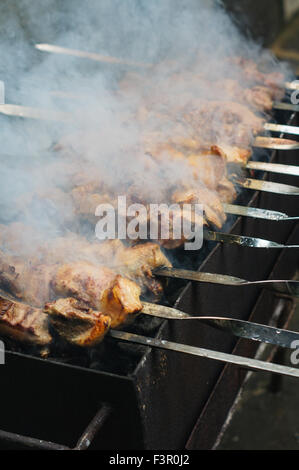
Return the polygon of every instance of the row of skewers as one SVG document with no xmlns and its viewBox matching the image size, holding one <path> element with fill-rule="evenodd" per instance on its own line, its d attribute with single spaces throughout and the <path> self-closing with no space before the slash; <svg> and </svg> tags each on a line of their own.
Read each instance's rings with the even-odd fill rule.
<svg viewBox="0 0 299 470">
<path fill-rule="evenodd" d="M 174 277 L 239 286 L 248 285 L 249 281 L 222 275 L 188 272 L 174 269 L 161 248 L 171 249 L 179 246 L 185 241 L 171 239 L 126 246 L 118 240 L 101 243 L 93 243 L 81 236 L 73 235 L 52 240 L 47 246 L 34 246 L 35 255 L 31 258 L 25 257 L 14 246 L 16 233 L 20 232 L 15 225 L 1 227 L 0 234 L 1 245 L 4 251 L 0 253 L 0 283 L 5 292 L 0 303 L 1 313 L 0 331 L 21 340 L 28 340 L 44 346 L 51 343 L 51 327 L 66 341 L 81 346 L 92 346 L 102 339 L 110 327 L 114 328 L 124 322 L 127 317 L 140 313 L 166 318 L 191 320 L 189 316 L 172 309 L 140 301 L 140 295 L 151 293 L 157 301 L 163 290 L 158 276 Z M 158 114 L 154 94 L 150 91 L 151 102 L 142 109 L 135 110 L 134 119 L 140 119 L 145 132 L 142 136 L 143 153 L 150 168 L 163 168 L 165 156 L 176 163 L 182 161 L 190 170 L 194 187 L 176 180 L 176 190 L 167 187 L 165 197 L 176 203 L 200 203 L 204 205 L 204 219 L 193 222 L 206 225 L 205 239 L 249 246 L 283 248 L 283 246 L 270 241 L 230 235 L 209 230 L 211 226 L 220 230 L 228 213 L 280 220 L 292 219 L 285 214 L 233 205 L 232 201 L 236 197 L 235 185 L 256 189 L 280 192 L 285 188 L 286 193 L 299 194 L 298 189 L 260 180 L 239 179 L 233 183 L 228 178 L 228 165 L 237 163 L 249 169 L 259 169 L 267 171 L 266 167 L 258 168 L 258 162 L 250 162 L 252 138 L 255 146 L 274 147 L 286 144 L 279 139 L 269 141 L 254 136 L 263 129 L 271 130 L 271 126 L 244 105 L 231 101 L 221 103 L 223 113 L 222 122 L 226 124 L 223 135 L 228 137 L 219 145 L 219 136 L 211 135 L 209 128 L 203 125 L 204 120 L 219 110 L 219 104 L 209 101 L 196 103 L 191 111 L 188 99 L 184 100 L 183 109 L 173 110 L 170 103 L 166 103 L 164 114 Z M 90 180 L 91 168 L 87 166 L 84 184 L 72 184 L 69 192 L 60 192 L 58 197 L 66 198 L 75 208 L 75 219 L 93 221 L 95 207 L 102 202 L 114 200 L 113 190 L 104 181 Z M 238 320 L 216 317 L 201 317 L 202 321 L 234 332 L 237 336 L 253 338 L 288 348 L 299 334 Z M 266 370 L 265 365 L 259 361 L 241 358 L 210 351 L 207 357 L 242 364 L 247 361 L 248 367 Z M 165 140 L 149 123 L 154 119 L 159 128 L 165 119 L 176 123 L 170 130 L 170 139 Z M 259 99 L 270 93 L 270 102 L 277 91 L 263 89 L 260 85 L 254 107 L 269 109 L 269 99 Z M 62 143 L 55 147 L 65 159 L 65 164 L 73 166 L 77 157 L 81 160 L 85 156 L 72 154 L 69 161 L 68 149 Z M 262 284 L 284 285 L 292 294 L 296 294 L 297 281 L 255 281 Z M 139 188 L 133 187 L 128 194 L 129 200 L 148 204 L 146 197 Z M 119 339 L 142 343 L 142 338 L 119 331 L 112 331 L 112 336 Z M 187 352 L 188 347 L 151 339 L 151 344 L 158 347 L 169 347 Z M 299 376 L 298 371 L 272 364 L 269 371 Z M 284 168 L 280 164 L 281 172 L 298 175 L 298 167 Z M 22 211 L 29 209 L 36 195 L 29 196 Z M 61 259 L 68 259 L 72 259 L 74 251 L 80 254 L 77 260 L 62 264 Z M 199 348 L 194 348 L 193 354 L 207 355 Z M 130 93 L 127 86 L 120 86 L 120 93 Z M 234 127 L 242 115 L 242 120 L 237 133 Z M 296 134 L 298 130 L 289 126 L 288 132 Z M 18 257 L 6 253 L 18 251 Z M 291 148 L 297 148 L 297 144 L 291 141 Z M 29 227 L 21 227 L 23 233 Z M 31 234 L 30 239 L 34 241 L 35 235 Z M 271 166 L 276 172 L 280 168 Z M 186 85 L 186 75 L 182 79 Z M 175 113 L 176 118 L 171 117 L 171 113 Z M 72 177 L 76 182 L 76 172 Z"/>
</svg>

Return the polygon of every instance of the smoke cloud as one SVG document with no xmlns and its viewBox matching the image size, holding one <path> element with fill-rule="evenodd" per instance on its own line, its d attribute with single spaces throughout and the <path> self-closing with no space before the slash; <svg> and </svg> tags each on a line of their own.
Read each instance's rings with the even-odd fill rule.
<svg viewBox="0 0 299 470">
<path fill-rule="evenodd" d="M 204 138 L 206 127 L 217 145 L 224 140 L 234 146 L 239 139 L 240 128 L 232 126 L 228 129 L 225 114 L 235 101 L 245 106 L 242 91 L 259 85 L 250 73 L 246 73 L 238 57 L 259 64 L 259 69 L 274 75 L 275 86 L 292 77 L 287 65 L 277 62 L 271 54 L 243 36 L 218 2 L 185 0 L 124 0 L 53 1 L 10 0 L 1 2 L 0 9 L 1 42 L 0 47 L 0 77 L 6 84 L 6 102 L 48 109 L 70 114 L 68 122 L 51 122 L 26 119 L 1 117 L 2 151 L 0 173 L 0 217 L 2 223 L 21 222 L 33 229 L 41 242 L 71 232 L 86 233 L 86 227 L 78 213 L 78 188 L 89 185 L 87 200 L 97 193 L 97 201 L 106 200 L 113 192 L 117 195 L 128 194 L 133 200 L 151 202 L 168 202 L 169 196 L 185 181 L 191 186 L 205 187 L 204 177 L 179 155 L 175 158 L 166 145 L 170 140 Z M 95 62 L 64 55 L 42 53 L 33 47 L 37 43 L 48 43 L 119 58 L 150 66 L 140 67 Z M 207 110 L 207 122 L 198 121 L 197 128 L 187 123 L 190 109 L 195 116 L 198 109 L 206 109 L 206 100 L 211 102 Z M 27 251 L 31 244 L 26 231 L 19 230 L 18 235 Z M 264 119 L 264 112 L 257 108 L 251 110 L 257 119 Z M 252 136 L 246 134 L 244 139 L 249 141 Z M 224 110 L 219 113 L 219 101 Z"/>
</svg>

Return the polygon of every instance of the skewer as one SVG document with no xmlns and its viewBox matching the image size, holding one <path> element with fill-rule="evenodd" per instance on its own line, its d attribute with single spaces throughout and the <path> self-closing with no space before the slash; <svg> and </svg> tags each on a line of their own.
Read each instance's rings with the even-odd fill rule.
<svg viewBox="0 0 299 470">
<path fill-rule="evenodd" d="M 280 133 L 284 134 L 299 135 L 299 127 L 281 124 L 273 123 L 265 123 L 263 128 L 267 131 Z M 74 100 L 83 99 L 81 100 L 87 99 L 87 95 L 80 95 L 63 91 L 57 90 L 52 90 L 51 95 L 66 99 Z"/>
<path fill-rule="evenodd" d="M 288 221 L 299 220 L 299 216 L 297 217 L 291 217 L 286 214 L 282 212 L 275 211 L 264 209 L 252 207 L 243 206 L 231 204 L 222 203 L 225 213 L 234 215 L 250 217 L 254 218 L 258 218 L 275 221 Z"/>
<path fill-rule="evenodd" d="M 268 131 L 286 134 L 299 135 L 299 127 L 295 126 L 286 125 L 271 123 L 265 123 L 264 125 L 264 129 Z"/>
<path fill-rule="evenodd" d="M 101 55 L 96 53 L 91 53 L 86 51 L 76 50 L 69 48 L 53 45 L 45 43 L 39 43 L 35 44 L 35 48 L 41 51 L 46 52 L 68 55 L 79 57 L 101 62 L 105 62 L 117 64 L 129 65 L 141 67 L 145 68 L 153 66 L 152 64 L 140 63 L 133 62 L 131 61 L 110 56 Z M 299 90 L 299 84 L 295 82 L 285 82 L 285 88 L 291 90 Z"/>
<path fill-rule="evenodd" d="M 195 356 L 197 356 L 222 362 L 236 365 L 251 370 L 256 370 L 265 371 L 282 375 L 294 377 L 299 377 L 299 369 L 249 358 L 232 354 L 225 353 L 197 347 L 182 344 L 154 338 L 147 337 L 117 330 L 111 330 L 109 334 L 112 338 L 119 340 L 167 350 L 175 351 Z"/>
<path fill-rule="evenodd" d="M 285 245 L 268 240 L 259 238 L 240 235 L 229 234 L 220 232 L 216 232 L 208 230 L 204 230 L 204 234 L 203 235 L 205 240 L 233 244 L 253 248 L 278 249 L 298 249 L 299 245 Z"/>
<path fill-rule="evenodd" d="M 140 313 L 156 317 L 172 320 L 187 320 L 200 321 L 220 330 L 231 333 L 235 336 L 278 346 L 291 349 L 292 343 L 299 340 L 299 333 L 291 331 L 237 319 L 214 316 L 191 316 L 177 309 L 145 302 L 143 302 L 143 308 Z"/>
<path fill-rule="evenodd" d="M 8 116 L 14 116 L 24 118 L 63 122 L 68 121 L 73 117 L 70 113 L 47 109 L 10 104 L 0 104 L 0 114 L 4 114 Z M 295 150 L 299 149 L 299 142 L 293 140 L 287 139 L 258 136 L 253 143 L 254 147 L 271 149 L 276 150 Z M 294 134 L 297 128 L 294 127 Z"/>
<path fill-rule="evenodd" d="M 299 176 L 299 166 L 295 165 L 290 165 L 271 163 L 256 161 L 248 161 L 246 164 L 245 168 L 251 170 L 264 171 L 272 173 L 284 174 L 289 175 L 295 176 Z"/>
<path fill-rule="evenodd" d="M 234 179 L 234 183 L 242 187 L 247 189 L 256 190 L 273 193 L 287 195 L 299 196 L 299 187 L 284 184 L 268 181 L 254 179 L 250 178 L 247 178 L 243 180 Z"/>
<path fill-rule="evenodd" d="M 299 341 L 299 333 L 275 328 L 269 326 L 256 324 L 251 322 L 223 317 L 197 317 L 188 315 L 176 309 L 146 302 L 142 302 L 142 310 L 136 315 L 143 314 L 173 320 L 199 320 L 206 323 L 215 328 L 220 329 L 236 336 L 279 346 L 286 348 L 290 348 L 293 341 Z M 28 303 L 16 301 L 13 296 L 5 293 L 0 289 L 1 298 L 15 303 L 28 306 Z"/>
<path fill-rule="evenodd" d="M 40 108 L 30 107 L 20 105 L 6 104 L 0 104 L 0 113 L 8 116 L 12 116 L 49 121 L 54 121 L 63 122 L 67 121 L 71 118 L 71 114 L 61 112 L 59 111 Z"/>
<path fill-rule="evenodd" d="M 281 102 L 273 102 L 273 109 L 283 110 L 286 111 L 295 112 L 299 112 L 299 105 L 289 103 Z"/>
<path fill-rule="evenodd" d="M 42 43 L 35 45 L 35 48 L 41 51 L 60 54 L 73 56 L 85 59 L 89 59 L 94 61 L 107 63 L 124 65 L 136 67 L 146 68 L 151 66 L 151 64 L 148 64 L 136 62 L 111 56 L 102 55 L 97 53 L 92 53 L 53 45 Z"/>
<path fill-rule="evenodd" d="M 283 293 L 297 297 L 299 297 L 299 281 L 293 280 L 266 280 L 250 281 L 240 278 L 223 274 L 210 273 L 167 267 L 155 269 L 154 274 L 160 277 L 175 278 L 192 281 L 238 287 L 249 286 L 254 286 L 254 285 L 276 290 Z"/>
<path fill-rule="evenodd" d="M 275 150 L 298 150 L 299 148 L 299 142 L 293 140 L 280 138 L 275 138 L 262 136 L 258 136 L 254 141 L 252 145 L 253 145 L 253 147 L 261 148 L 265 148 Z"/>
<path fill-rule="evenodd" d="M 0 104 L 0 113 L 9 116 L 13 116 L 25 118 L 35 119 L 64 122 L 65 121 L 69 121 L 73 116 L 69 113 L 54 110 L 13 104 Z M 258 136 L 253 143 L 254 147 L 284 150 L 295 150 L 299 148 L 299 143 L 293 140 L 287 139 L 266 137 L 264 136 Z M 278 132 L 283 132 L 296 135 L 299 135 L 299 127 L 279 125 L 278 124 L 266 123 L 264 127 L 266 130 L 270 130 Z"/>
</svg>

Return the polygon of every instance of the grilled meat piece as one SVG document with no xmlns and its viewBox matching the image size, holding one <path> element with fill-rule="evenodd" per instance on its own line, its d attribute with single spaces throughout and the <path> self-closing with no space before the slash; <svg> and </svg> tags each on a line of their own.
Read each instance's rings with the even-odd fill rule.
<svg viewBox="0 0 299 470">
<path fill-rule="evenodd" d="M 263 130 L 264 119 L 257 116 L 247 107 L 238 103 L 231 101 L 204 101 L 197 104 L 197 107 L 187 111 L 184 115 L 184 119 L 194 130 L 203 142 L 211 145 L 219 142 L 223 142 L 230 145 L 248 148 L 254 136 L 258 133 Z"/>
<path fill-rule="evenodd" d="M 224 144 L 218 144 L 220 145 L 215 145 L 211 146 L 211 151 L 215 153 L 224 157 L 228 163 L 239 163 L 246 164 L 249 159 L 251 155 L 251 150 L 239 148 L 237 147 L 231 146 Z"/>
<path fill-rule="evenodd" d="M 50 317 L 50 321 L 60 336 L 70 343 L 83 347 L 88 347 L 93 346 L 103 339 L 111 324 L 111 320 L 110 316 L 101 313 L 92 309 L 82 301 L 72 298 L 63 298 L 46 304 L 44 310 Z"/>
<path fill-rule="evenodd" d="M 118 239 L 100 242 L 96 241 L 92 243 L 81 237 L 72 236 L 55 239 L 45 253 L 45 257 L 49 262 L 54 260 L 58 262 L 62 259 L 70 260 L 74 259 L 82 261 L 91 261 L 95 264 L 110 266 L 114 271 L 135 282 L 141 287 L 144 292 L 149 291 L 158 299 L 162 293 L 162 286 L 159 280 L 155 278 L 152 273 L 153 269 L 164 266 L 171 266 L 170 262 L 162 252 L 159 245 L 151 242 L 139 244 L 131 247 L 127 247 Z"/>
<path fill-rule="evenodd" d="M 30 342 L 39 345 L 46 345 L 50 343 L 52 339 L 48 327 L 48 317 L 40 308 L 33 308 L 27 305 L 16 302 L 9 301 L 0 297 L 0 335 L 11 337 L 12 339 L 23 342 Z"/>
<path fill-rule="evenodd" d="M 185 175 L 179 185 L 187 190 L 190 186 L 195 187 L 196 181 L 200 186 L 204 185 L 209 189 L 214 191 L 215 198 L 218 195 L 223 202 L 232 202 L 236 196 L 236 192 L 234 186 L 227 178 L 227 173 L 226 162 L 232 161 L 237 162 L 244 161 L 248 159 L 251 153 L 249 150 L 232 147 L 227 145 L 213 146 L 205 148 L 198 140 L 192 139 L 179 139 L 176 143 L 158 144 L 155 150 L 152 146 L 151 154 L 157 159 L 162 159 L 163 155 L 167 157 L 171 157 L 177 160 L 185 160 L 187 169 L 188 167 L 192 172 L 193 182 L 190 178 L 187 183 Z"/>
<path fill-rule="evenodd" d="M 161 282 L 153 276 L 153 271 L 159 267 L 171 267 L 171 264 L 161 250 L 159 245 L 151 242 L 139 244 L 132 247 L 123 247 L 117 251 L 114 260 L 116 270 L 119 267 L 121 273 L 132 280 L 138 283 L 142 290 L 147 290 L 153 294 L 156 299 L 160 298 L 163 292 L 163 288 Z"/>
<path fill-rule="evenodd" d="M 58 264 L 49 265 L 29 263 L 0 253 L 0 285 L 11 292 L 18 298 L 35 307 L 41 307 L 47 302 L 58 296 L 67 297 L 71 296 L 83 301 L 91 307 L 111 315 L 113 326 L 122 322 L 126 315 L 141 310 L 142 306 L 139 299 L 140 293 L 140 287 L 132 281 L 121 276 L 106 267 L 96 265 L 86 261 L 80 261 L 62 265 Z"/>
<path fill-rule="evenodd" d="M 209 222 L 211 224 L 218 228 L 221 228 L 226 219 L 226 216 L 221 203 L 220 199 L 216 196 L 214 192 L 209 190 L 205 188 L 201 189 L 197 188 L 195 189 L 191 189 L 184 191 L 178 191 L 173 194 L 173 201 L 180 204 L 195 204 L 195 203 L 203 205 L 203 208 L 205 217 Z"/>
<path fill-rule="evenodd" d="M 83 301 L 91 307 L 111 316 L 112 321 L 110 326 L 114 327 L 123 322 L 127 315 L 142 310 L 142 305 L 139 298 L 140 294 L 140 287 L 130 280 L 116 274 L 108 268 L 97 266 L 87 262 L 75 262 L 59 267 L 51 283 L 54 291 L 58 295 L 65 297 L 71 296 Z"/>
</svg>

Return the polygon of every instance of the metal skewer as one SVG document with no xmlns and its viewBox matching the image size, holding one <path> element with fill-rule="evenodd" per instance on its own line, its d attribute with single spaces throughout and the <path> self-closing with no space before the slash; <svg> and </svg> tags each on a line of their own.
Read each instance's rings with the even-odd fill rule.
<svg viewBox="0 0 299 470">
<path fill-rule="evenodd" d="M 221 352 L 182 344 L 154 338 L 147 337 L 117 330 L 111 330 L 109 334 L 112 338 L 119 340 L 167 350 L 175 351 L 191 355 L 237 365 L 244 368 L 257 371 L 258 370 L 299 378 L 299 369 L 295 368 L 244 357 L 236 355 Z"/>
<path fill-rule="evenodd" d="M 24 118 L 36 119 L 40 120 L 51 121 L 65 122 L 70 120 L 71 116 L 69 113 L 64 113 L 59 111 L 48 109 L 38 108 L 19 105 L 7 104 L 0 104 L 0 113 L 9 116 L 14 116 Z"/>
<path fill-rule="evenodd" d="M 277 291 L 297 297 L 299 297 L 299 281 L 293 280 L 266 280 L 250 281 L 240 278 L 223 274 L 202 272 L 168 267 L 155 269 L 154 274 L 160 277 L 174 278 L 199 282 L 224 285 L 237 287 L 257 285 L 258 286 L 272 288 Z"/>
<path fill-rule="evenodd" d="M 145 68 L 151 66 L 151 64 L 140 63 L 124 59 L 118 58 L 111 56 L 102 55 L 97 53 L 93 53 L 84 51 L 67 48 L 43 43 L 35 44 L 35 48 L 41 51 L 60 54 L 73 56 L 87 59 L 95 61 L 113 64 L 121 64 L 136 67 L 140 67 Z"/>
<path fill-rule="evenodd" d="M 240 235 L 228 234 L 226 233 L 216 232 L 208 230 L 204 230 L 204 234 L 203 235 L 205 240 L 218 242 L 223 243 L 235 244 L 241 246 L 253 248 L 280 249 L 298 249 L 299 245 L 285 245 L 268 240 L 259 238 Z"/>
<path fill-rule="evenodd" d="M 295 165 L 290 165 L 271 163 L 256 161 L 248 161 L 245 167 L 250 170 L 264 171 L 272 173 L 284 174 L 289 175 L 295 176 L 299 176 L 299 166 Z"/>
<path fill-rule="evenodd" d="M 281 102 L 273 102 L 273 106 L 272 104 L 273 109 L 283 110 L 286 111 L 295 112 L 299 112 L 299 105 L 289 103 Z"/>
<path fill-rule="evenodd" d="M 61 54 L 70 55 L 97 61 L 106 62 L 117 63 L 121 63 L 127 65 L 131 65 L 132 63 L 130 61 L 109 56 L 106 56 L 95 53 L 91 53 L 86 51 L 76 50 L 59 46 L 43 43 L 38 43 L 40 44 L 35 44 L 35 48 L 41 51 Z M 295 82 L 285 82 L 284 87 L 290 90 L 295 90 L 299 89 L 299 85 Z M 138 66 L 143 67 L 148 67 L 152 65 L 150 64 L 138 63 Z M 135 61 L 133 64 L 135 65 Z"/>
<path fill-rule="evenodd" d="M 299 148 L 299 142 L 293 140 L 280 138 L 267 137 L 263 136 L 258 136 L 254 141 L 252 145 L 253 145 L 253 147 L 261 148 L 265 148 L 275 150 L 298 150 Z"/>
<path fill-rule="evenodd" d="M 251 178 L 247 178 L 243 180 L 234 179 L 234 183 L 242 187 L 247 189 L 256 190 L 273 193 L 287 195 L 299 196 L 299 187 L 284 184 L 268 181 L 252 179 Z"/>
<path fill-rule="evenodd" d="M 220 330 L 228 332 L 235 336 L 278 346 L 291 349 L 293 341 L 299 341 L 299 333 L 242 320 L 230 318 L 214 316 L 191 316 L 177 309 L 160 305 L 152 304 L 153 303 L 143 302 L 143 308 L 140 313 L 156 317 L 172 320 L 188 320 L 200 321 Z"/>
<path fill-rule="evenodd" d="M 222 205 L 224 209 L 225 213 L 234 215 L 250 217 L 254 218 L 258 218 L 275 221 L 288 221 L 299 220 L 299 216 L 297 217 L 291 217 L 286 214 L 282 212 L 275 211 L 264 209 L 252 207 L 243 206 L 231 204 L 223 203 Z"/>
<path fill-rule="evenodd" d="M 200 320 L 208 322 L 208 324 L 226 331 L 228 331 L 236 336 L 273 344 L 289 348 L 292 347 L 292 342 L 297 341 L 299 337 L 299 333 L 274 328 L 263 325 L 226 318 L 220 317 L 191 317 L 177 310 L 144 302 L 142 313 L 157 316 L 161 318 Z M 141 336 L 114 330 L 110 330 L 109 335 L 114 338 L 137 343 L 147 345 L 183 352 L 190 354 L 235 364 L 255 370 L 264 370 L 285 375 L 299 377 L 299 370 L 275 364 L 272 364 L 243 357 L 194 347 Z M 1 290 L 1 295 L 4 299 L 16 302 L 9 295 L 3 294 Z M 159 310 L 158 314 L 153 315 L 155 310 Z"/>
<path fill-rule="evenodd" d="M 265 123 L 264 125 L 264 129 L 268 131 L 286 134 L 299 135 L 299 127 L 294 126 L 277 124 L 273 123 Z"/>
</svg>

